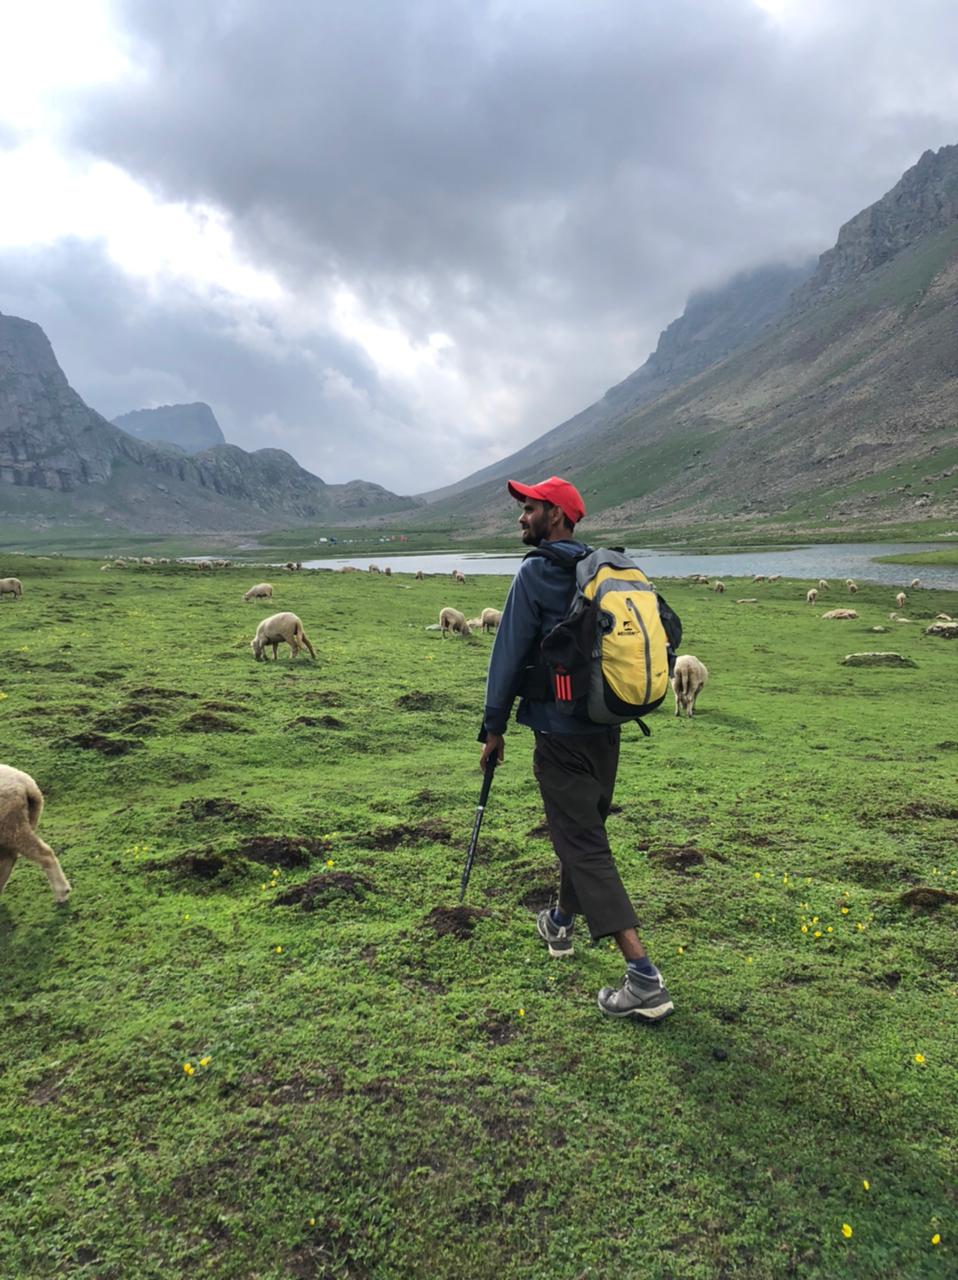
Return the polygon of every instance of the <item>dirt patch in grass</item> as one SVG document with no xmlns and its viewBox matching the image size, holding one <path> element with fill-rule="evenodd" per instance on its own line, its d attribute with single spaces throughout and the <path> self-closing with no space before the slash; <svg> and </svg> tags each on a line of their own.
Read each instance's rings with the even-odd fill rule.
<svg viewBox="0 0 958 1280">
<path fill-rule="evenodd" d="M 841 868 L 842 873 L 866 888 L 880 889 L 885 887 L 891 882 L 914 882 L 918 877 L 914 869 L 886 860 L 862 858 L 847 859 Z"/>
<path fill-rule="evenodd" d="M 900 895 L 899 902 L 903 905 L 926 911 L 933 911 L 948 903 L 958 903 L 958 892 L 951 891 L 929 886 L 914 886 Z"/>
<path fill-rule="evenodd" d="M 557 885 L 555 881 L 538 883 L 528 890 L 519 900 L 521 905 L 537 913 L 547 907 L 551 906 L 557 894 Z"/>
<path fill-rule="evenodd" d="M 149 717 L 154 709 L 137 703 L 134 707 L 124 707 L 97 716 L 92 722 L 93 729 L 106 733 L 114 733 L 120 731 L 135 731 L 141 734 L 148 734 L 156 731 L 156 722 Z"/>
<path fill-rule="evenodd" d="M 294 839 L 283 836 L 257 836 L 249 840 L 236 851 L 238 855 L 259 863 L 290 868 L 308 865 L 313 857 L 328 851 L 331 846 L 329 841 L 313 838 Z"/>
<path fill-rule="evenodd" d="M 647 849 L 647 854 L 651 862 L 657 866 L 681 875 L 688 874 L 692 868 L 703 864 L 706 856 L 692 844 L 679 845 L 666 844 Z"/>
<path fill-rule="evenodd" d="M 526 833 L 529 838 L 549 838 L 549 829 L 547 821 L 542 821 L 532 828 Z"/>
<path fill-rule="evenodd" d="M 204 882 L 208 882 L 227 875 L 231 878 L 238 869 L 235 860 L 228 855 L 212 850 L 184 853 L 168 861 L 152 860 L 144 864 L 147 870 L 158 870 L 167 871 L 179 878 Z"/>
<path fill-rule="evenodd" d="M 958 820 L 958 806 L 926 801 L 917 801 L 905 806 L 901 811 L 901 816 L 923 819 L 933 819 Z"/>
<path fill-rule="evenodd" d="M 453 837 L 448 825 L 437 819 L 427 819 L 418 824 L 400 824 L 391 828 L 368 832 L 363 838 L 365 843 L 371 848 L 379 850 L 392 850 L 405 843 L 415 843 L 421 841 L 430 841 L 445 844 L 451 844 Z"/>
<path fill-rule="evenodd" d="M 102 733 L 94 732 L 83 732 L 64 739 L 62 745 L 77 747 L 83 749 L 94 750 L 106 756 L 118 756 L 123 755 L 143 745 L 141 740 L 121 737 L 109 737 Z"/>
<path fill-rule="evenodd" d="M 300 884 L 292 886 L 273 899 L 273 906 L 290 906 L 299 905 L 303 911 L 313 911 L 334 901 L 351 899 L 361 901 L 374 886 L 366 877 L 345 872 L 329 871 L 312 877 Z"/>
<path fill-rule="evenodd" d="M 479 919 L 490 916 L 489 910 L 462 905 L 452 908 L 437 906 L 426 916 L 424 923 L 440 937 L 451 936 L 464 941 L 470 937 Z"/>
<path fill-rule="evenodd" d="M 170 699 L 194 696 L 185 691 L 173 688 L 167 688 L 149 685 L 143 685 L 129 691 L 128 697 L 132 700 L 136 699 L 166 701 Z"/>
<path fill-rule="evenodd" d="M 200 704 L 204 710 L 217 713 L 241 713 L 247 710 L 246 704 L 239 703 L 221 700 L 205 700 Z"/>
<path fill-rule="evenodd" d="M 75 667 L 70 663 L 62 660 L 58 660 L 48 663 L 42 665 L 42 669 L 53 672 L 61 672 L 65 673 L 74 671 Z"/>
<path fill-rule="evenodd" d="M 396 699 L 395 705 L 398 709 L 408 711 L 430 711 L 448 708 L 451 704 L 451 700 L 446 693 L 432 693 L 421 691 L 413 690 Z"/>
<path fill-rule="evenodd" d="M 340 729 L 346 727 L 342 721 L 330 715 L 314 716 L 304 715 L 296 718 L 287 725 L 287 729 L 308 728 Z"/>
<path fill-rule="evenodd" d="M 487 1010 L 487 1020 L 480 1025 L 479 1030 L 491 1044 L 498 1045 L 505 1044 L 513 1040 L 518 1033 L 518 1027 L 514 1020 L 507 1015 L 495 1014 L 492 1010 Z"/>
<path fill-rule="evenodd" d="M 179 812 L 197 821 L 215 818 L 225 821 L 245 819 L 255 816 L 254 812 L 244 808 L 233 801 L 222 797 L 197 797 L 183 801 L 179 807 Z"/>
<path fill-rule="evenodd" d="M 344 698 L 342 694 L 337 691 L 331 690 L 327 691 L 308 691 L 298 695 L 302 701 L 314 703 L 320 706 L 331 707 L 341 707 L 344 703 Z"/>
<path fill-rule="evenodd" d="M 185 732 L 219 732 L 246 733 L 250 732 L 247 728 L 212 712 L 208 710 L 202 710 L 194 713 L 180 724 L 180 729 Z"/>
</svg>

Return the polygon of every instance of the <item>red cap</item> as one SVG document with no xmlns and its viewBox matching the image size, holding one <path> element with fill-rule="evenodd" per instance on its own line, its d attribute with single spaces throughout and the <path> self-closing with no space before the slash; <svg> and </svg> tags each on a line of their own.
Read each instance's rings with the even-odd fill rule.
<svg viewBox="0 0 958 1280">
<path fill-rule="evenodd" d="M 510 494 L 518 500 L 525 498 L 551 503 L 561 510 L 573 526 L 581 520 L 586 513 L 582 497 L 577 489 L 569 482 L 557 476 L 553 476 L 535 485 L 525 485 L 509 479 L 507 483 Z"/>
</svg>

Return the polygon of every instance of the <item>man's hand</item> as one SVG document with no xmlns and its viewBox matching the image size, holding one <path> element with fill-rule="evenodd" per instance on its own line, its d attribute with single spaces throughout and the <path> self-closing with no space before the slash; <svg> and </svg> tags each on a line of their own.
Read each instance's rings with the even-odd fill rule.
<svg viewBox="0 0 958 1280">
<path fill-rule="evenodd" d="M 480 770 L 485 771 L 489 758 L 494 755 L 497 757 L 497 764 L 501 764 L 504 759 L 504 736 L 489 732 L 484 744 L 480 760 Z"/>
</svg>

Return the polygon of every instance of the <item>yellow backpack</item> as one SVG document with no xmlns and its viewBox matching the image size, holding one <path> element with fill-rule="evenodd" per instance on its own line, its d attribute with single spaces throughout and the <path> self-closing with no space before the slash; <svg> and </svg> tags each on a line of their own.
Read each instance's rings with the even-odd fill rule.
<svg viewBox="0 0 958 1280">
<path fill-rule="evenodd" d="M 614 725 L 636 719 L 646 736 L 650 732 L 640 718 L 660 705 L 667 692 L 682 632 L 681 622 L 642 571 L 620 551 L 600 548 L 571 557 L 545 543 L 531 552 L 575 571 L 576 587 L 567 615 L 542 641 L 541 648 L 558 710 L 599 724 Z"/>
</svg>

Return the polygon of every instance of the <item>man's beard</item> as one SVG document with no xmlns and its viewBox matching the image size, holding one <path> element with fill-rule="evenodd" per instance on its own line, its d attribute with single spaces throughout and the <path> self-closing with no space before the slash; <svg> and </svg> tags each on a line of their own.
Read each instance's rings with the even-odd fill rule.
<svg viewBox="0 0 958 1280">
<path fill-rule="evenodd" d="M 543 539 L 543 535 L 532 530 L 524 527 L 521 532 L 521 540 L 525 544 L 537 547 L 540 546 Z"/>
</svg>

